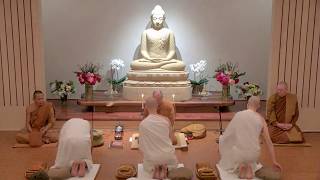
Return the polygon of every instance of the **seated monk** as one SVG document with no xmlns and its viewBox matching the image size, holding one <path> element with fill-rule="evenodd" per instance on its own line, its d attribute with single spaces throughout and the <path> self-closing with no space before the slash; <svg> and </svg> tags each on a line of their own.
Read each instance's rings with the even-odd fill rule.
<svg viewBox="0 0 320 180">
<path fill-rule="evenodd" d="M 77 118 L 73 118 L 65 122 L 60 132 L 58 148 L 55 163 L 49 170 L 48 173 L 49 177 L 54 180 L 57 179 L 66 179 L 70 177 L 81 177 L 85 176 L 86 171 L 89 171 L 92 167 L 91 142 L 91 130 L 89 122 L 85 120 Z"/>
<path fill-rule="evenodd" d="M 277 93 L 273 95 L 268 99 L 267 108 L 267 112 L 266 119 L 268 123 L 269 131 L 273 143 L 300 143 L 305 142 L 301 131 L 296 123 L 299 116 L 299 112 L 298 103 L 296 95 L 288 93 L 287 84 L 284 82 L 280 82 L 277 86 Z"/>
<path fill-rule="evenodd" d="M 153 91 L 153 98 L 155 98 L 157 102 L 158 106 L 157 111 L 157 113 L 168 118 L 170 120 L 170 124 L 171 124 L 173 130 L 174 130 L 175 114 L 175 109 L 173 105 L 170 101 L 166 100 L 164 100 L 163 95 L 161 90 L 157 90 Z M 148 116 L 149 115 L 148 111 L 149 110 L 145 108 L 144 111 L 144 118 Z M 176 144 L 177 142 L 177 140 L 174 135 L 173 142 L 173 144 Z"/>
<path fill-rule="evenodd" d="M 165 13 L 161 6 L 157 5 L 152 12 L 151 19 L 152 24 L 152 28 L 146 29 L 143 33 L 141 38 L 141 42 L 140 51 L 143 58 L 134 60 L 131 64 L 131 70 L 150 70 L 155 69 L 159 70 L 180 71 L 184 71 L 185 67 L 184 63 L 181 60 L 175 59 L 176 53 L 175 47 L 176 48 L 175 44 L 175 40 L 173 32 L 167 28 L 164 27 L 165 17 Z"/>
<path fill-rule="evenodd" d="M 31 105 L 27 107 L 26 112 L 26 127 L 18 133 L 17 133 L 16 137 L 16 141 L 19 143 L 24 144 L 29 144 L 30 140 L 29 137 L 31 132 L 35 131 L 41 132 L 42 136 L 42 139 L 43 143 L 52 143 L 57 142 L 57 134 L 53 133 L 55 132 L 51 130 L 55 122 L 55 119 L 53 105 L 50 103 L 45 101 L 43 92 L 36 90 L 33 94 L 33 101 L 34 101 Z"/>
<path fill-rule="evenodd" d="M 146 171 L 153 174 L 154 179 L 166 179 L 168 169 L 177 168 L 177 159 L 175 153 L 175 149 L 172 143 L 172 139 L 174 135 L 172 129 L 169 119 L 161 115 L 157 114 L 157 109 L 158 105 L 156 100 L 153 98 L 148 98 L 146 101 L 145 106 L 148 110 L 149 114 L 139 125 L 139 148 L 143 155 L 143 166 Z"/>
<path fill-rule="evenodd" d="M 224 134 L 220 136 L 219 143 L 219 148 L 220 156 L 219 166 L 225 170 L 233 173 L 237 173 L 240 179 L 254 179 L 254 173 L 257 169 L 257 164 L 259 159 L 260 153 L 260 136 L 262 135 L 268 149 L 274 167 L 281 169 L 280 165 L 276 161 L 272 142 L 271 141 L 266 123 L 264 119 L 261 115 L 256 112 L 260 105 L 260 99 L 256 96 L 252 96 L 248 101 L 247 110 L 241 111 L 235 114 L 235 115 L 227 127 Z"/>
</svg>

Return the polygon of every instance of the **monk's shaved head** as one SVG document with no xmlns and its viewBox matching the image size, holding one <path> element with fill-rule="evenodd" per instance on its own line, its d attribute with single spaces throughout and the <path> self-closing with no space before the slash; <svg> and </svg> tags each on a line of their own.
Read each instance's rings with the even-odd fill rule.
<svg viewBox="0 0 320 180">
<path fill-rule="evenodd" d="M 145 104 L 145 108 L 150 112 L 156 112 L 158 107 L 158 104 L 156 99 L 152 97 L 150 97 L 146 99 Z"/>
<path fill-rule="evenodd" d="M 286 82 L 282 81 L 278 83 L 277 88 L 276 90 L 278 95 L 281 97 L 283 97 L 287 95 L 288 90 L 288 86 Z"/>
<path fill-rule="evenodd" d="M 153 92 L 153 96 L 157 101 L 158 105 L 159 104 L 162 102 L 163 98 L 163 94 L 161 90 L 154 90 Z"/>
<path fill-rule="evenodd" d="M 283 81 L 280 82 L 276 85 L 279 86 L 283 87 L 287 89 L 288 87 L 287 83 Z"/>
<path fill-rule="evenodd" d="M 43 92 L 39 90 L 35 90 L 33 94 L 33 100 L 37 106 L 41 106 L 45 103 L 44 94 Z"/>
<path fill-rule="evenodd" d="M 247 103 L 248 108 L 252 108 L 257 109 L 260 107 L 260 98 L 257 96 L 251 96 L 248 101 L 248 105 Z"/>
</svg>

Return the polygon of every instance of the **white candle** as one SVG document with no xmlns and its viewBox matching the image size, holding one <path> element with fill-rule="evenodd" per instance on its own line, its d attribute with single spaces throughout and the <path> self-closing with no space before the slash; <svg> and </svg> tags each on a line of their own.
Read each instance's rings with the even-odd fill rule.
<svg viewBox="0 0 320 180">
<path fill-rule="evenodd" d="M 172 94 L 172 99 L 174 103 L 175 100 L 175 94 Z"/>
<path fill-rule="evenodd" d="M 141 100 L 142 105 L 142 109 L 144 109 L 144 94 L 143 93 L 141 94 L 142 102 Z"/>
</svg>

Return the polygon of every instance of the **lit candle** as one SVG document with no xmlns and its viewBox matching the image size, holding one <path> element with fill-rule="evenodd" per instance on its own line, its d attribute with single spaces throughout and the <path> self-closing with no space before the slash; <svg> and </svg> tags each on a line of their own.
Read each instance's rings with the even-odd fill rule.
<svg viewBox="0 0 320 180">
<path fill-rule="evenodd" d="M 174 103 L 175 100 L 175 94 L 172 94 L 172 99 Z"/>
<path fill-rule="evenodd" d="M 142 106 L 142 111 L 144 108 L 144 94 L 143 93 L 141 94 L 142 102 L 141 100 Z"/>
</svg>

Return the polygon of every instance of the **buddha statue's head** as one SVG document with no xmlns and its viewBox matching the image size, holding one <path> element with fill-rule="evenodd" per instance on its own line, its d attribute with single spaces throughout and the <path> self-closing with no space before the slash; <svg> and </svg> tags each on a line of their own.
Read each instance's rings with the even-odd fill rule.
<svg viewBox="0 0 320 180">
<path fill-rule="evenodd" d="M 165 19 L 165 13 L 161 6 L 160 5 L 156 5 L 152 11 L 151 13 L 151 17 L 152 27 L 157 30 L 161 29 L 163 26 Z"/>
</svg>

